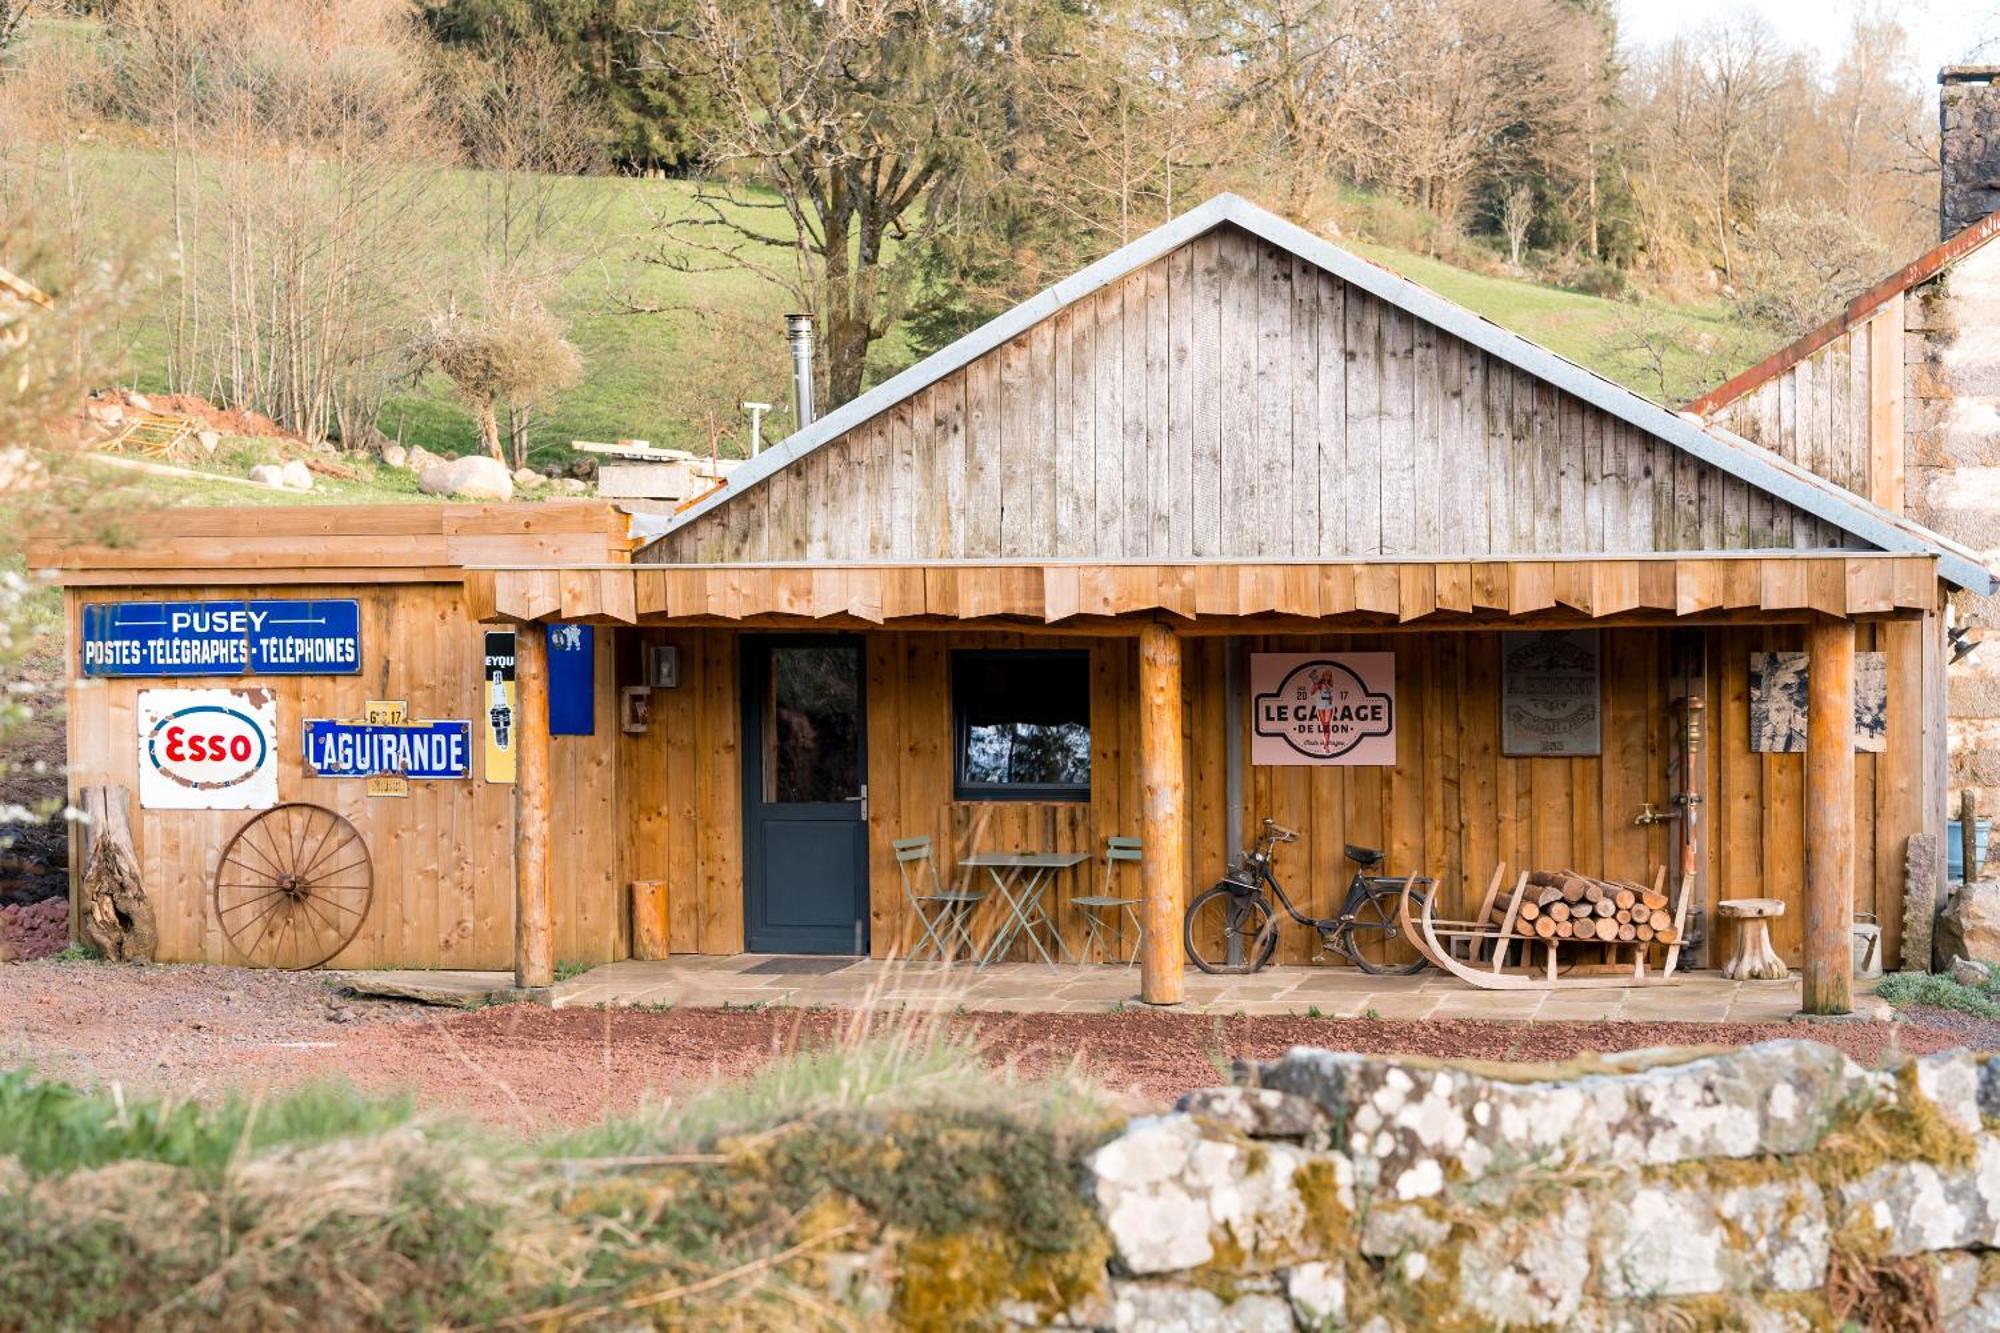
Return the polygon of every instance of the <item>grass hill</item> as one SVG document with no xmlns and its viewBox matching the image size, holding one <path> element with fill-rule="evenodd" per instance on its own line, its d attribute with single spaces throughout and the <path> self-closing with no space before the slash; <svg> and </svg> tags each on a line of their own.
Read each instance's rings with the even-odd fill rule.
<svg viewBox="0 0 2000 1333">
<path fill-rule="evenodd" d="M 706 452 L 712 419 L 724 454 L 741 451 L 748 425 L 735 403 L 747 398 L 783 404 L 789 400 L 781 319 L 791 304 L 783 286 L 770 278 L 663 246 L 658 220 L 691 214 L 695 187 L 684 181 L 573 177 L 547 182 L 549 210 L 570 220 L 573 251 L 558 305 L 585 360 L 584 380 L 538 413 L 531 430 L 538 464 L 564 461 L 570 439 L 638 439 Z M 1516 278 L 1476 272 L 1393 247 L 1347 240 L 1347 246 L 1502 325 L 1655 398 L 1683 399 L 1763 353 L 1766 341 L 1734 321 L 1726 306 L 1678 306 L 1651 298 L 1617 301 Z M 474 421 L 442 380 L 433 378 L 391 394 L 379 424 L 383 433 L 443 454 L 476 448 Z M 481 173 L 460 170 L 432 198 L 441 215 L 437 245 L 461 248 L 478 230 Z M 130 374 L 133 386 L 147 393 L 164 387 L 163 339 L 143 318 L 132 332 Z M 876 382 L 909 365 L 915 353 L 894 335 L 875 348 L 869 377 Z M 767 422 L 773 439 L 790 429 L 783 407 Z M 142 186 L 147 172 L 136 162 L 130 179 Z"/>
</svg>

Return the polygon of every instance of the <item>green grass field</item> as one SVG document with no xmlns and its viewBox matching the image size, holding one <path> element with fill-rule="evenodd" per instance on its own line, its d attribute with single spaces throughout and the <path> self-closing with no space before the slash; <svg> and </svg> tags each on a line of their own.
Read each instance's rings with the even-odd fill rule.
<svg viewBox="0 0 2000 1333">
<path fill-rule="evenodd" d="M 584 381 L 538 411 L 530 431 L 538 463 L 563 461 L 571 439 L 638 439 L 706 452 L 714 420 L 724 454 L 740 451 L 747 426 L 736 404 L 747 397 L 782 404 L 789 398 L 781 322 L 792 300 L 775 278 L 668 245 L 657 224 L 695 213 L 695 187 L 689 182 L 619 178 L 569 178 L 547 182 L 547 200 L 567 263 L 559 304 L 585 361 Z M 1473 272 L 1402 250 L 1350 240 L 1353 250 L 1571 359 L 1656 397 L 1680 400 L 1764 352 L 1767 341 L 1732 320 L 1726 306 L 1688 307 L 1647 300 L 1615 301 L 1527 281 Z M 445 454 L 476 447 L 474 422 L 441 378 L 392 391 L 378 424 L 385 435 Z M 438 213 L 437 244 L 465 251 L 480 232 L 481 194 L 493 181 L 473 171 L 455 171 L 426 193 L 424 206 Z M 130 330 L 129 375 L 136 388 L 164 388 L 164 342 L 152 315 L 141 315 Z M 902 336 L 879 343 L 869 364 L 871 382 L 888 377 L 915 359 Z M 120 152 L 125 179 L 142 188 L 159 168 L 139 153 Z M 1651 364 L 1643 351 L 1621 346 L 1641 324 L 1664 351 L 1664 367 Z M 790 429 L 783 407 L 768 422 L 773 438 Z M 764 255 L 773 264 L 790 263 L 782 249 Z"/>
</svg>

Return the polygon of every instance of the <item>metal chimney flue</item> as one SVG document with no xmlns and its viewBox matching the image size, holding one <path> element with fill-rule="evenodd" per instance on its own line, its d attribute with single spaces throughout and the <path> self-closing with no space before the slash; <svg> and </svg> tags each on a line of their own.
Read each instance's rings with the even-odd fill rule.
<svg viewBox="0 0 2000 1333">
<path fill-rule="evenodd" d="M 796 426 L 800 430 L 812 424 L 815 418 L 814 399 L 814 353 L 815 335 L 813 315 L 808 314 L 791 314 L 786 317 L 788 340 L 792 352 Z"/>
</svg>

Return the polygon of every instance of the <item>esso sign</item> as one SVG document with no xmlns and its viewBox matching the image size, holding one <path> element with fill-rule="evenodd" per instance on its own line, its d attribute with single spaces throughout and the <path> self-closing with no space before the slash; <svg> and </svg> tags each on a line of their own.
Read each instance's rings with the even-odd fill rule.
<svg viewBox="0 0 2000 1333">
<path fill-rule="evenodd" d="M 141 772 L 142 805 L 153 808 L 261 808 L 276 803 L 275 708 L 267 691 L 200 690 L 196 691 L 147 691 L 142 696 Z"/>
<path fill-rule="evenodd" d="M 260 765 L 267 747 L 252 718 L 234 710 L 203 706 L 162 721 L 154 728 L 154 764 L 188 785 L 207 787 L 235 785 Z"/>
</svg>

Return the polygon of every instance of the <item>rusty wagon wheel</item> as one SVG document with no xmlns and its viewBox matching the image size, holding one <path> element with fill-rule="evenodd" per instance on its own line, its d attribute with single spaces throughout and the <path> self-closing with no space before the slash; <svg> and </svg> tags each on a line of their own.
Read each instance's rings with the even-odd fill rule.
<svg viewBox="0 0 2000 1333">
<path fill-rule="evenodd" d="M 372 864 L 366 845 L 353 825 L 338 813 L 316 804 L 289 801 L 262 812 L 240 827 L 224 848 L 214 876 L 213 895 L 217 919 L 234 952 L 251 966 L 300 970 L 318 967 L 334 957 L 357 934 L 372 901 Z"/>
</svg>

